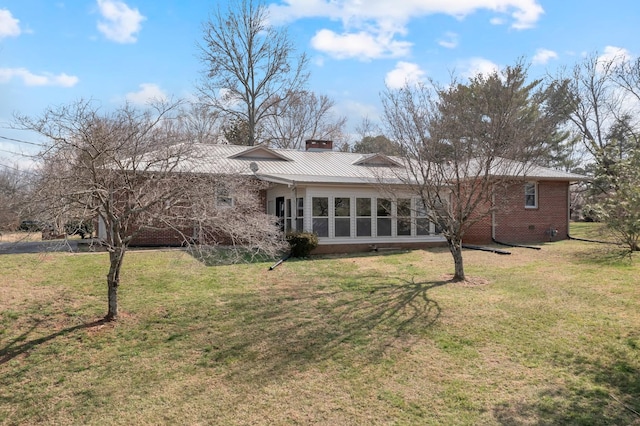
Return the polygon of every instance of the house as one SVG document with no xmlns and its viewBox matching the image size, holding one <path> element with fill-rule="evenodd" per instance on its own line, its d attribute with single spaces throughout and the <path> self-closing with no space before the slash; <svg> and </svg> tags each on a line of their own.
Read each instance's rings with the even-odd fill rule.
<svg viewBox="0 0 640 426">
<path fill-rule="evenodd" d="M 197 154 L 191 164 L 183 164 L 184 170 L 196 170 L 202 173 L 236 173 L 268 183 L 268 188 L 261 193 L 266 211 L 279 219 L 283 232 L 306 231 L 317 233 L 320 245 L 313 253 L 352 252 L 391 248 L 420 248 L 445 244 L 435 224 L 429 222 L 418 198 L 396 177 L 404 168 L 400 159 L 378 154 L 345 153 L 333 151 L 332 141 L 307 141 L 306 151 L 276 149 L 263 146 L 209 145 L 196 145 Z M 567 238 L 569 218 L 569 187 L 571 182 L 582 180 L 583 176 L 535 166 L 521 180 L 496 194 L 495 205 L 499 207 L 492 215 L 475 224 L 465 235 L 465 243 L 486 244 L 495 240 L 512 243 L 536 243 Z M 137 243 L 149 245 L 163 244 L 172 241 L 161 230 L 143 236 Z M 232 194 L 222 194 L 223 202 L 233 203 Z"/>
</svg>

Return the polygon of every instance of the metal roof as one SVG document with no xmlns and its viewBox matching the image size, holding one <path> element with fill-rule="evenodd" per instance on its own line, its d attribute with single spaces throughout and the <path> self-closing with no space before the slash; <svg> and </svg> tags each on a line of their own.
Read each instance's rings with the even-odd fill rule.
<svg viewBox="0 0 640 426">
<path fill-rule="evenodd" d="M 400 166 L 407 160 L 396 157 L 387 157 L 381 154 L 369 155 L 365 154 L 331 151 L 304 151 L 270 148 L 259 146 L 250 147 L 233 145 L 194 144 L 190 159 L 181 161 L 177 171 L 220 174 L 233 173 L 252 175 L 265 180 L 281 183 L 299 183 L 352 184 L 373 183 L 400 183 L 407 180 L 406 168 Z M 527 168 L 527 173 L 514 173 L 514 175 L 530 179 L 575 181 L 586 180 L 584 176 L 538 166 Z"/>
</svg>

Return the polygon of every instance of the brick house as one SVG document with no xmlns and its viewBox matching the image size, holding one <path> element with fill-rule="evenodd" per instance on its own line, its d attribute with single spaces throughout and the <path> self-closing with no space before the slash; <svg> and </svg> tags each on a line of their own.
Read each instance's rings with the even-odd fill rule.
<svg viewBox="0 0 640 426">
<path fill-rule="evenodd" d="M 418 248 L 443 245 L 445 241 L 434 224 L 428 221 L 417 197 L 406 189 L 403 184 L 384 171 L 390 169 L 403 170 L 402 160 L 379 154 L 363 154 L 332 151 L 332 141 L 307 141 L 307 151 L 276 149 L 263 146 L 198 145 L 195 163 L 184 167 L 202 172 L 219 174 L 223 171 L 242 175 L 268 183 L 268 187 L 260 193 L 266 212 L 278 218 L 283 232 L 304 231 L 315 232 L 319 238 L 319 246 L 314 253 L 325 253 L 366 251 L 372 248 Z M 470 228 L 464 239 L 466 243 L 485 244 L 495 241 L 513 243 L 536 243 L 567 238 L 569 218 L 569 187 L 572 182 L 583 180 L 583 176 L 535 166 L 518 182 L 496 192 L 494 200 L 495 212 Z M 180 238 L 166 231 L 154 230 L 141 234 L 134 243 L 140 245 L 175 245 Z"/>
</svg>

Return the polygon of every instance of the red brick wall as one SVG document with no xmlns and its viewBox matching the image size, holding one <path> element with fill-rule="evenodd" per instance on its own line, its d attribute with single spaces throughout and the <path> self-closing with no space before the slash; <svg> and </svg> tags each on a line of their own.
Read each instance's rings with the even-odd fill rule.
<svg viewBox="0 0 640 426">
<path fill-rule="evenodd" d="M 473 244 L 487 244 L 492 242 L 491 238 L 492 234 L 491 225 L 491 214 L 481 219 L 469 228 L 465 233 L 463 237 L 463 242 Z M 489 205 L 480 205 L 477 210 L 485 212 L 489 210 Z"/>
<path fill-rule="evenodd" d="M 184 239 L 186 235 L 188 237 L 193 235 L 193 229 L 184 230 L 184 236 L 172 229 L 145 229 L 136 234 L 130 245 L 133 246 L 147 247 L 178 246 L 184 245 Z"/>
<path fill-rule="evenodd" d="M 181 233 L 169 228 L 165 229 L 147 229 L 139 232 L 132 241 L 131 246 L 146 247 L 179 246 L 185 245 L 185 238 L 202 237 L 195 234 L 193 228 L 183 229 Z M 219 244 L 232 244 L 227 236 L 221 234 L 211 235 L 205 235 Z M 260 189 L 258 195 L 261 204 L 265 212 L 267 207 L 267 193 L 266 189 Z M 202 243 L 207 243 L 207 241 L 199 241 Z"/>
<path fill-rule="evenodd" d="M 540 181 L 538 185 L 538 207 L 534 209 L 524 208 L 524 184 L 514 184 L 504 191 L 497 191 L 495 199 L 497 210 L 495 214 L 496 240 L 511 243 L 534 243 L 557 240 L 566 238 L 568 233 L 568 200 L 569 182 Z M 491 243 L 491 216 L 474 225 L 465 235 L 464 242 L 474 244 L 484 244 Z M 548 230 L 557 230 L 557 234 L 553 237 Z"/>
<path fill-rule="evenodd" d="M 368 252 L 372 251 L 385 252 L 391 250 L 399 250 L 406 249 L 410 250 L 417 249 L 423 249 L 446 246 L 446 242 L 415 242 L 393 243 L 359 244 L 334 244 L 320 245 L 310 253 L 315 255 L 320 254 L 356 253 Z"/>
</svg>

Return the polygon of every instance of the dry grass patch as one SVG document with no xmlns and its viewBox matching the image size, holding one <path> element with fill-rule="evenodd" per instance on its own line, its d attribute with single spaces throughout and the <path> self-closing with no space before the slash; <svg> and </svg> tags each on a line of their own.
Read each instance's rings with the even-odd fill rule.
<svg viewBox="0 0 640 426">
<path fill-rule="evenodd" d="M 42 234 L 39 232 L 0 232 L 0 243 L 30 242 L 42 240 Z"/>
</svg>

